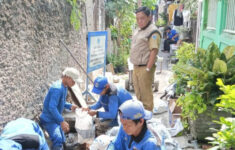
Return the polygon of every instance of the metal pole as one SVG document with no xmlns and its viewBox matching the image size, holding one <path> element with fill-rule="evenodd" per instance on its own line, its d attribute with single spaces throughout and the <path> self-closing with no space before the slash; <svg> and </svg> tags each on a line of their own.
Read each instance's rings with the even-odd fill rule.
<svg viewBox="0 0 235 150">
<path fill-rule="evenodd" d="M 64 43 L 61 39 L 59 40 L 66 49 L 70 54 L 75 61 L 86 75 L 89 80 L 90 80 L 93 85 L 94 83 L 90 77 L 89 77 L 87 73 L 76 59 L 74 56 Z"/>
<path fill-rule="evenodd" d="M 200 36 L 201 24 L 202 10 L 202 1 L 200 0 L 198 2 L 198 8 L 197 12 L 198 10 L 197 19 L 197 23 L 196 38 L 196 42 L 195 53 L 197 53 L 197 49 L 198 49 L 200 42 L 199 44 L 200 40 Z"/>
</svg>

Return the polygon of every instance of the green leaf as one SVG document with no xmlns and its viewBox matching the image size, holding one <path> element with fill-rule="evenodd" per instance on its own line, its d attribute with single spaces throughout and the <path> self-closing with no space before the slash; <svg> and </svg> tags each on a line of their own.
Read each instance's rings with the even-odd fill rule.
<svg viewBox="0 0 235 150">
<path fill-rule="evenodd" d="M 219 150 L 221 148 L 218 146 L 214 146 L 214 147 L 207 149 L 210 150 Z"/>
<path fill-rule="evenodd" d="M 227 61 L 229 59 L 234 55 L 235 51 L 235 46 L 226 46 L 228 47 L 224 48 L 223 53 L 225 54 Z"/>
<path fill-rule="evenodd" d="M 211 71 L 215 60 L 218 58 L 220 58 L 220 51 L 217 45 L 213 42 L 209 45 L 209 46 L 206 52 L 206 58 L 207 68 L 210 72 Z"/>
<path fill-rule="evenodd" d="M 215 140 L 215 138 L 211 137 L 207 137 L 204 139 L 211 141 Z"/>
<path fill-rule="evenodd" d="M 218 78 L 216 84 L 219 86 L 223 87 L 224 86 L 223 82 L 221 78 Z"/>
<path fill-rule="evenodd" d="M 232 74 L 234 74 L 235 72 L 235 55 L 233 56 L 227 61 L 227 65 L 228 71 L 229 72 Z"/>
<path fill-rule="evenodd" d="M 155 7 L 157 0 L 142 0 L 142 6 L 145 6 L 152 10 L 156 9 L 155 8 Z"/>
<path fill-rule="evenodd" d="M 225 62 L 224 61 L 217 58 L 216 59 L 213 66 L 213 72 L 220 73 L 221 73 L 225 74 L 227 71 L 227 66 Z"/>
<path fill-rule="evenodd" d="M 204 74 L 205 73 L 201 70 L 197 68 L 190 65 L 189 65 L 185 64 L 187 65 L 182 65 L 178 66 L 178 65 L 174 67 L 179 71 L 182 72 L 188 75 L 194 75 L 203 76 Z"/>
<path fill-rule="evenodd" d="M 70 18 L 70 22 L 72 26 L 73 26 L 76 31 L 78 31 L 80 27 L 81 12 L 80 11 L 78 8 L 77 0 L 67 0 L 67 1 L 72 7 Z"/>
</svg>

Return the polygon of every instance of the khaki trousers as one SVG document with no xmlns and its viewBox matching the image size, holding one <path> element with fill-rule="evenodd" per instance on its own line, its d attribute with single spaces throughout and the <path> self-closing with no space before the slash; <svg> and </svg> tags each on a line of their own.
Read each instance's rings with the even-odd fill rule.
<svg viewBox="0 0 235 150">
<path fill-rule="evenodd" d="M 147 71 L 146 70 L 146 66 L 134 66 L 133 77 L 133 82 L 135 93 L 137 97 L 137 99 L 141 101 L 143 104 L 145 109 L 146 109 L 152 112 L 154 104 L 153 101 L 153 97 L 152 84 L 154 80 L 154 75 L 156 67 L 154 64 L 153 66 L 149 72 Z"/>
</svg>

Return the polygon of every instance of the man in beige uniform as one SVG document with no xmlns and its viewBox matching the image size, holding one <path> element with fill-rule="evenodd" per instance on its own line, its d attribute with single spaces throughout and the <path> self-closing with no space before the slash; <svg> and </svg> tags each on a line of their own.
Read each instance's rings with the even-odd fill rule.
<svg viewBox="0 0 235 150">
<path fill-rule="evenodd" d="M 136 18 L 139 29 L 133 33 L 132 42 L 130 54 L 130 59 L 133 64 L 134 64 L 133 79 L 134 88 L 137 99 L 141 101 L 144 105 L 145 109 L 152 111 L 153 109 L 154 104 L 153 103 L 153 99 L 152 84 L 154 80 L 154 73 L 156 68 L 155 64 L 156 58 L 159 48 L 161 37 L 161 36 L 155 25 L 154 26 L 151 22 L 152 18 L 150 12 L 150 10 L 146 7 L 141 7 L 137 9 L 136 14 Z"/>
</svg>

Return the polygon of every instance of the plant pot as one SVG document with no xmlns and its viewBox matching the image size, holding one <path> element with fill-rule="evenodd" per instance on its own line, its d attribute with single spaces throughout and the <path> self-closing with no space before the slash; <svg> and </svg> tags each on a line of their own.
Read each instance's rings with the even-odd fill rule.
<svg viewBox="0 0 235 150">
<path fill-rule="evenodd" d="M 115 73 L 124 73 L 125 71 L 125 67 L 123 66 L 116 66 L 114 69 Z"/>
<path fill-rule="evenodd" d="M 215 131 L 212 131 L 210 128 L 220 129 L 221 125 L 218 124 L 213 122 L 215 120 L 217 120 L 218 121 L 220 117 L 231 117 L 231 114 L 223 111 L 213 110 L 214 107 L 210 106 L 207 106 L 207 110 L 201 114 L 200 114 L 196 120 L 189 120 L 190 132 L 193 138 L 199 141 L 200 142 L 204 142 L 206 137 L 211 137 L 214 132 L 215 134 Z"/>
<path fill-rule="evenodd" d="M 190 39 L 190 36 L 189 31 L 181 31 L 181 37 L 182 35 L 181 39 L 187 40 L 185 39 Z"/>
<path fill-rule="evenodd" d="M 197 27 L 197 19 L 195 18 L 196 19 L 191 18 L 191 31 L 192 29 L 191 34 L 192 42 L 195 43 L 196 41 Z"/>
</svg>

